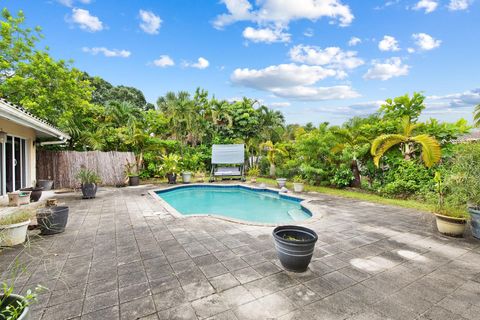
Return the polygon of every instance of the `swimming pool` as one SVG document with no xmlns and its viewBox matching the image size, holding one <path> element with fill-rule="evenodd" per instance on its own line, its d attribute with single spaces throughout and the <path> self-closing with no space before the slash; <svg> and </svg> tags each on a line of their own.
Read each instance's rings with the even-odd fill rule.
<svg viewBox="0 0 480 320">
<path fill-rule="evenodd" d="M 304 199 L 278 194 L 279 193 L 272 190 L 264 189 L 255 189 L 243 186 L 202 186 L 180 186 L 165 190 L 156 191 L 155 193 L 177 211 L 181 214 L 186 216 L 195 215 L 216 215 L 249 222 L 269 224 L 275 224 L 306 220 L 312 216 L 310 212 L 299 203 Z"/>
</svg>

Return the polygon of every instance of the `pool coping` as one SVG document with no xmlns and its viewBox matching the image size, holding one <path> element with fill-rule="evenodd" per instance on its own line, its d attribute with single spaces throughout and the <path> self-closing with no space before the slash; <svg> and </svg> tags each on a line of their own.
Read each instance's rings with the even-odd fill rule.
<svg viewBox="0 0 480 320">
<path fill-rule="evenodd" d="M 304 225 L 314 223 L 323 217 L 322 210 L 319 206 L 312 203 L 316 199 L 303 194 L 301 195 L 288 192 L 280 192 L 280 189 L 268 187 L 253 186 L 246 183 L 191 183 L 187 184 L 183 184 L 168 186 L 164 188 L 158 188 L 148 190 L 148 194 L 166 210 L 170 214 L 174 217 L 180 219 L 197 218 L 201 217 L 205 218 L 209 217 L 249 226 L 274 227 L 287 224 L 290 225 Z M 184 215 L 179 212 L 167 202 L 157 195 L 158 190 L 162 192 L 187 187 L 194 187 L 196 186 L 243 187 L 243 188 L 260 191 L 268 191 L 280 194 L 280 196 L 294 198 L 298 200 L 300 205 L 311 213 L 311 217 L 301 221 L 292 221 L 284 223 L 275 224 L 267 223 L 255 222 L 244 220 L 231 218 L 215 214 L 211 214 L 207 213 L 203 214 Z"/>
</svg>

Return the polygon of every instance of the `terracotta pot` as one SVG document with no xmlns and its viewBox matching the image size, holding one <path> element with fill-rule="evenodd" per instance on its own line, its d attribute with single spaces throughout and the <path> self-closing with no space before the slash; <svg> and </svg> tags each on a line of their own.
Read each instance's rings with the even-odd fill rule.
<svg viewBox="0 0 480 320">
<path fill-rule="evenodd" d="M 439 232 L 445 235 L 456 237 L 462 237 L 465 230 L 466 224 L 466 218 L 460 218 L 447 216 L 439 214 L 435 214 L 436 218 L 436 222 Z"/>
</svg>

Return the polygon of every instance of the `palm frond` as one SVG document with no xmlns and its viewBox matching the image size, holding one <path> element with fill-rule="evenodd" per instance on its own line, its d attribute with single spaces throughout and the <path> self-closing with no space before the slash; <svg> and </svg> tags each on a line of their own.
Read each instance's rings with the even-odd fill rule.
<svg viewBox="0 0 480 320">
<path fill-rule="evenodd" d="M 421 156 L 425 166 L 429 168 L 440 161 L 441 157 L 441 148 L 439 142 L 435 138 L 431 136 L 426 134 L 422 134 L 411 138 L 412 141 L 419 143 L 422 147 L 422 152 Z"/>
<path fill-rule="evenodd" d="M 373 141 L 372 145 L 371 152 L 373 156 L 374 163 L 378 168 L 380 158 L 392 147 L 407 140 L 403 135 L 395 134 L 391 134 L 385 135 L 380 136 Z"/>
<path fill-rule="evenodd" d="M 371 155 L 374 156 L 377 154 L 377 150 L 386 142 L 384 141 L 395 139 L 404 141 L 405 139 L 406 141 L 406 137 L 400 134 L 384 134 L 374 139 L 371 146 Z"/>
</svg>

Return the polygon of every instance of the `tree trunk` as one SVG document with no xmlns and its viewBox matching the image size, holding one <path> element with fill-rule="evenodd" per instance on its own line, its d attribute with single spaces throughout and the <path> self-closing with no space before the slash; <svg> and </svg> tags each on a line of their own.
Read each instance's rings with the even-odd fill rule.
<svg viewBox="0 0 480 320">
<path fill-rule="evenodd" d="M 272 163 L 270 165 L 270 171 L 269 173 L 271 177 L 275 177 L 275 172 L 276 170 L 275 165 L 276 164 Z"/>
<path fill-rule="evenodd" d="M 351 183 L 351 187 L 353 187 L 357 188 L 361 187 L 361 179 L 360 172 L 358 166 L 357 160 L 352 160 L 351 163 L 351 168 L 354 179 Z"/>
</svg>

